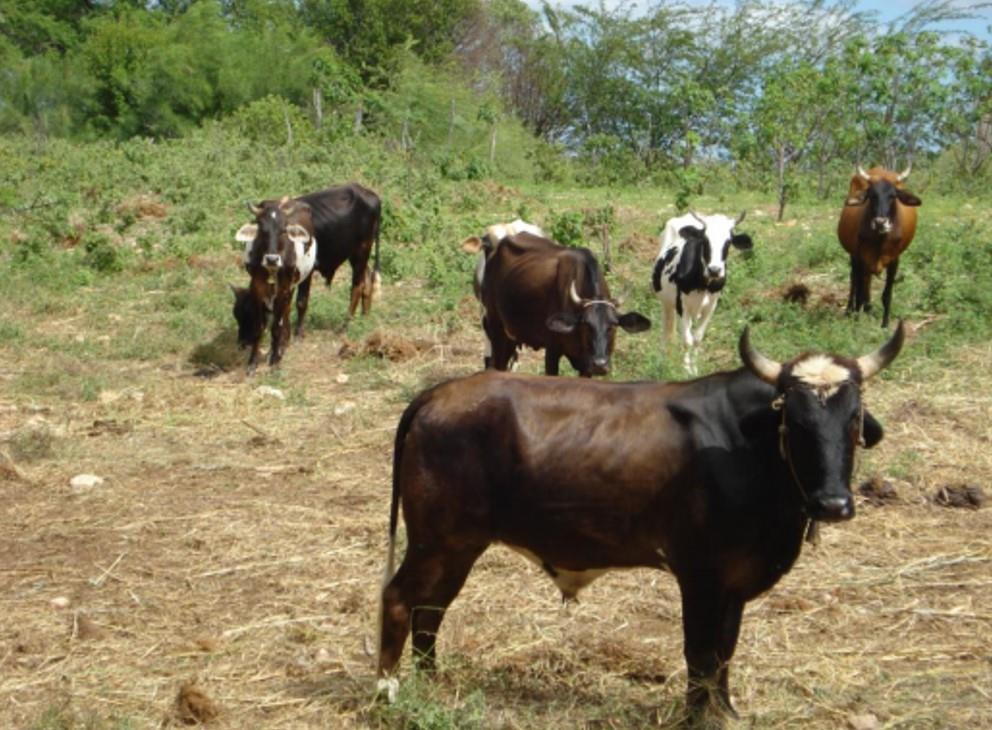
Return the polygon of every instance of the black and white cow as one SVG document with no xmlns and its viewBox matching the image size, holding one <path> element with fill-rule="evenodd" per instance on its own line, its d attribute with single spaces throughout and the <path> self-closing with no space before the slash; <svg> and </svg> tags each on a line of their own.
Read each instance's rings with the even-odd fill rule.
<svg viewBox="0 0 992 730">
<path fill-rule="evenodd" d="M 730 246 L 743 250 L 752 249 L 753 242 L 747 234 L 734 232 L 734 228 L 744 219 L 744 211 L 736 220 L 723 215 L 700 216 L 693 212 L 668 220 L 661 235 L 661 246 L 653 267 L 652 287 L 662 304 L 664 319 L 662 331 L 662 347 L 665 352 L 674 332 L 676 315 L 679 319 L 680 338 L 686 348 L 683 364 L 689 374 L 696 375 L 696 350 L 704 335 L 726 282 L 727 270 L 726 261 Z"/>
</svg>

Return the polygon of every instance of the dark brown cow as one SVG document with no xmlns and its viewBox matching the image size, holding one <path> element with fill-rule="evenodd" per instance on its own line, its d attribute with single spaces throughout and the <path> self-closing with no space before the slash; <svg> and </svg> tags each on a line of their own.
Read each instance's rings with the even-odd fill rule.
<svg viewBox="0 0 992 730">
<path fill-rule="evenodd" d="M 374 296 L 380 284 L 379 265 L 379 237 L 381 221 L 381 200 L 375 192 L 357 183 L 351 183 L 302 196 L 296 199 L 307 204 L 312 210 L 313 228 L 317 244 L 316 269 L 330 286 L 337 269 L 347 260 L 351 265 L 352 281 L 348 317 L 352 317 L 360 301 L 363 315 L 369 313 Z M 301 284 L 298 296 L 298 309 L 302 298 L 302 310 L 305 314 L 310 285 L 309 281 Z M 368 271 L 368 262 L 374 242 L 375 248 L 374 270 Z M 297 335 L 302 336 L 303 324 L 301 315 L 297 325 Z"/>
<path fill-rule="evenodd" d="M 860 311 L 870 312 L 871 306 L 871 277 L 886 270 L 886 279 L 882 295 L 883 309 L 882 327 L 888 327 L 892 291 L 898 268 L 900 255 L 909 245 L 915 233 L 917 214 L 915 208 L 921 204 L 920 198 L 902 187 L 910 172 L 910 166 L 900 174 L 878 166 L 865 171 L 861 166 L 852 178 L 838 226 L 838 237 L 845 250 L 849 253 L 851 266 L 849 298 L 847 308 L 848 314 Z"/>
<path fill-rule="evenodd" d="M 247 370 L 252 373 L 257 366 L 261 339 L 269 314 L 273 314 L 269 363 L 272 367 L 279 363 L 288 344 L 290 308 L 294 290 L 308 288 L 316 257 L 311 210 L 308 204 L 286 198 L 279 201 L 267 201 L 251 208 L 257 223 L 244 225 L 236 234 L 236 239 L 246 244 L 244 264 L 251 277 L 249 288 L 233 288 L 235 300 L 233 312 L 238 324 L 238 340 L 242 347 L 251 347 Z M 301 325 L 307 301 L 297 295 L 298 329 Z"/>
<path fill-rule="evenodd" d="M 620 315 L 596 260 L 588 249 L 561 246 L 545 238 L 524 232 L 504 237 L 487 258 L 481 290 L 485 329 L 491 345 L 492 356 L 485 366 L 506 371 L 521 345 L 545 350 L 545 372 L 550 375 L 558 375 L 560 358 L 564 356 L 583 377 L 607 374 L 614 345 L 615 330 L 618 325 L 630 333 L 641 332 L 650 328 L 650 321 L 636 311 Z"/>
<path fill-rule="evenodd" d="M 460 590 L 475 561 L 493 543 L 503 543 L 542 565 L 567 598 L 611 568 L 653 567 L 672 571 L 681 589 L 684 653 L 688 668 L 688 707 L 696 715 L 709 706 L 731 712 L 727 670 L 736 646 L 744 605 L 776 584 L 797 559 L 810 520 L 842 521 L 855 515 L 850 483 L 857 444 L 871 447 L 882 438 L 881 426 L 862 405 L 862 385 L 897 356 L 905 336 L 902 324 L 878 351 L 855 360 L 834 355 L 803 354 L 781 365 L 752 349 L 745 329 L 738 348 L 745 367 L 682 383 L 612 383 L 487 372 L 441 384 L 417 396 L 402 415 L 395 440 L 386 583 L 382 595 L 379 663 L 380 688 L 392 693 L 398 687 L 393 676 L 411 630 L 416 663 L 429 671 L 434 667 L 436 637 L 445 611 Z M 406 526 L 408 551 L 394 576 L 393 566 L 400 504 Z"/>
</svg>

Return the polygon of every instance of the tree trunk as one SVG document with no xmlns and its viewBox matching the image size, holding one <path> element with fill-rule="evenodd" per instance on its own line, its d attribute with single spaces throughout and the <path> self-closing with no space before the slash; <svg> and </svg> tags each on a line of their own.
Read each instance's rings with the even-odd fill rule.
<svg viewBox="0 0 992 730">
<path fill-rule="evenodd" d="M 355 111 L 353 127 L 353 131 L 356 135 L 361 133 L 363 124 L 363 117 L 364 111 L 363 107 L 360 102 Z"/>
<path fill-rule="evenodd" d="M 777 221 L 781 222 L 783 219 L 786 202 L 785 170 L 787 159 L 787 153 L 783 150 L 777 150 L 777 157 L 778 198 L 779 207 L 778 210 Z"/>
<path fill-rule="evenodd" d="M 315 87 L 313 90 L 313 104 L 315 119 L 315 126 L 318 131 L 321 129 L 323 116 L 322 99 L 322 91 L 320 87 Z"/>
<path fill-rule="evenodd" d="M 490 165 L 494 164 L 496 149 L 497 127 L 496 123 L 494 122 L 491 129 L 489 156 Z"/>
</svg>

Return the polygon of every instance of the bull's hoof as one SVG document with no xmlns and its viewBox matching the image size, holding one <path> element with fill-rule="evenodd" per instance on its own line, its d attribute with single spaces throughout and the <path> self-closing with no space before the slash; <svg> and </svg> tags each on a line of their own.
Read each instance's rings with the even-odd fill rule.
<svg viewBox="0 0 992 730">
<path fill-rule="evenodd" d="M 392 677 L 386 678 L 378 678 L 376 686 L 376 699 L 384 699 L 390 704 L 395 703 L 397 699 L 399 690 L 399 683 L 397 678 Z"/>
</svg>

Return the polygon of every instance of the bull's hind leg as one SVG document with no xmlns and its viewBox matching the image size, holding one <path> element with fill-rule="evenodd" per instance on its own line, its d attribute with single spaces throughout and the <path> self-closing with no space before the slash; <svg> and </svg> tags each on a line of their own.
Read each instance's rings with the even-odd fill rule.
<svg viewBox="0 0 992 730">
<path fill-rule="evenodd" d="M 459 551 L 436 551 L 426 552 L 411 545 L 400 568 L 384 590 L 378 674 L 383 677 L 393 674 L 400 659 L 407 636 L 412 631 L 414 657 L 418 668 L 433 672 L 435 666 L 437 633 L 447 608 L 461 589 L 475 561 L 485 551 L 485 546 L 465 548 Z"/>
<path fill-rule="evenodd" d="M 850 257 L 850 282 L 849 295 L 846 313 L 851 314 L 859 311 L 862 303 L 861 286 L 862 277 L 860 260 L 853 253 Z"/>
<path fill-rule="evenodd" d="M 367 314 L 368 309 L 371 305 L 371 283 L 367 277 L 369 253 L 371 248 L 371 240 L 361 246 L 349 260 L 352 268 L 352 284 L 348 315 L 349 319 L 353 316 L 360 301 L 363 305 L 363 314 Z M 368 289 L 367 300 L 368 307 L 366 305 L 366 289 Z"/>
</svg>

